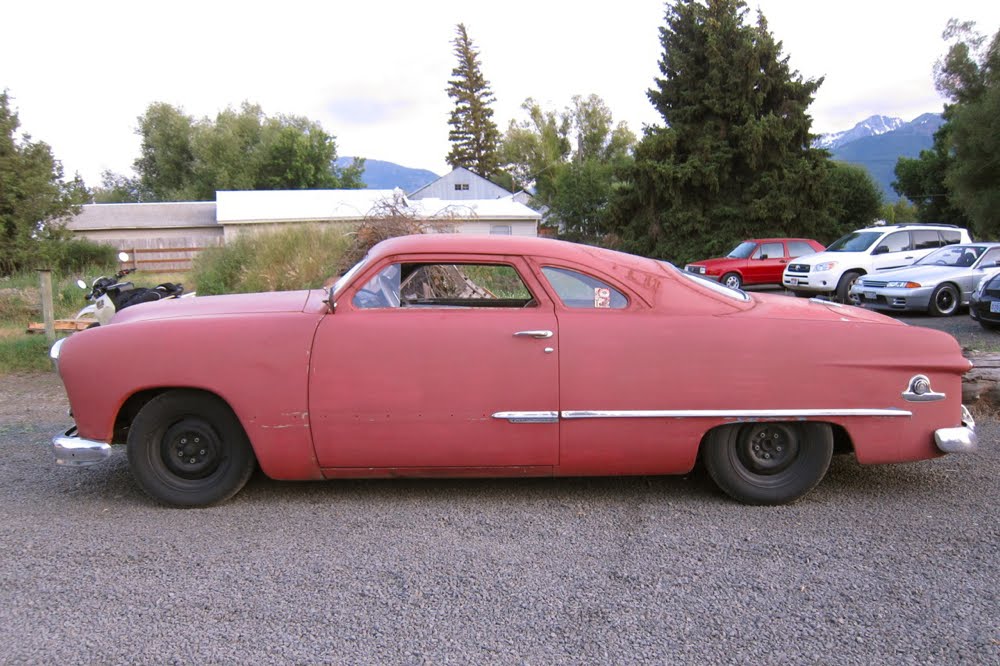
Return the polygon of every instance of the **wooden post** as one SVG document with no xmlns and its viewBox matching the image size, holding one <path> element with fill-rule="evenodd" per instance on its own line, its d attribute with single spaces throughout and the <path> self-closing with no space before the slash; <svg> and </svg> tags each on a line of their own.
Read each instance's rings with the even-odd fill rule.
<svg viewBox="0 0 1000 666">
<path fill-rule="evenodd" d="M 43 318 L 45 327 L 46 337 L 51 342 L 55 342 L 54 312 L 52 282 L 51 271 L 47 269 L 39 269 L 41 301 Z"/>
</svg>

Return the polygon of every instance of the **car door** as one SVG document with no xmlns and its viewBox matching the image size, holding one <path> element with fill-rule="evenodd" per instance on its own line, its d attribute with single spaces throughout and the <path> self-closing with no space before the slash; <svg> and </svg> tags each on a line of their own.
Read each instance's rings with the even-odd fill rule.
<svg viewBox="0 0 1000 666">
<path fill-rule="evenodd" d="M 553 466 L 558 459 L 558 356 L 554 353 L 559 337 L 552 303 L 518 257 L 435 257 L 413 256 L 388 259 L 358 275 L 339 297 L 335 311 L 320 323 L 313 346 L 309 378 L 312 433 L 318 462 L 324 469 L 469 468 L 497 468 Z"/>
<path fill-rule="evenodd" d="M 910 235 L 908 231 L 899 231 L 888 234 L 884 239 L 880 240 L 872 250 L 872 264 L 875 272 L 891 270 L 912 264 L 919 257 L 913 249 Z"/>
<path fill-rule="evenodd" d="M 745 279 L 745 284 L 760 284 L 781 283 L 782 274 L 787 261 L 784 246 L 779 240 L 774 242 L 763 242 L 756 249 L 747 263 Z"/>
</svg>

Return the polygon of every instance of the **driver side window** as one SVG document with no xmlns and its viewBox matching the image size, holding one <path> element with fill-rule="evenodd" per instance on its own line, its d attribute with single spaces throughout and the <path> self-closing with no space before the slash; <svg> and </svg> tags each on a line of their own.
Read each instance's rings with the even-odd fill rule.
<svg viewBox="0 0 1000 666">
<path fill-rule="evenodd" d="M 536 302 L 513 266 L 492 264 L 401 263 L 388 265 L 368 281 L 354 296 L 352 303 L 358 309 L 372 309 L 422 307 L 470 308 L 525 307 L 533 306 Z"/>
</svg>

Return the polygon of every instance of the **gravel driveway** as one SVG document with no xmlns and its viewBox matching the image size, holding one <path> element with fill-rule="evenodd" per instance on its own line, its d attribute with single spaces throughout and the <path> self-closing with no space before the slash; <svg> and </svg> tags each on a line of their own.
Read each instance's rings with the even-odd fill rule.
<svg viewBox="0 0 1000 666">
<path fill-rule="evenodd" d="M 1 663 L 524 663 L 872 663 L 1000 663 L 999 522 L 995 509 L 1000 471 L 996 420 L 980 420 L 980 451 L 916 464 L 862 468 L 850 457 L 836 457 L 825 483 L 798 504 L 775 508 L 744 507 L 721 496 L 704 474 L 665 478 L 278 483 L 258 476 L 231 502 L 211 509 L 175 510 L 156 507 L 131 483 L 123 453 L 89 470 L 54 467 L 47 445 L 51 435 L 69 424 L 61 386 L 51 374 L 0 378 L 0 544 L 0 629 L 4 635 Z"/>
</svg>

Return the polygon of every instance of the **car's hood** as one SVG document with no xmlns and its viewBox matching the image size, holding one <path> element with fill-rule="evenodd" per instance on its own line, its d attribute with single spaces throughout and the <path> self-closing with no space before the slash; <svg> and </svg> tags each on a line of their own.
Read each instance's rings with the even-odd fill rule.
<svg viewBox="0 0 1000 666">
<path fill-rule="evenodd" d="M 806 264 L 811 266 L 828 261 L 843 261 L 847 257 L 851 257 L 866 253 L 850 252 L 830 252 L 824 251 L 816 253 L 805 255 L 789 260 L 789 264 Z"/>
<path fill-rule="evenodd" d="M 285 312 L 300 312 L 304 309 L 311 292 L 304 291 L 276 292 L 214 296 L 199 296 L 164 300 L 132 306 L 115 314 L 112 323 L 117 324 L 129 322 L 171 318 Z"/>
<path fill-rule="evenodd" d="M 741 264 L 745 263 L 748 259 L 741 259 L 725 257 L 719 257 L 700 261 L 690 262 L 690 265 L 696 265 L 714 268 L 722 268 L 731 265 Z"/>
<path fill-rule="evenodd" d="M 949 279 L 971 274 L 973 269 L 966 267 L 943 266 L 929 264 L 923 265 L 910 266 L 888 271 L 881 272 L 870 278 L 880 281 L 910 281 L 922 284 L 934 284 Z"/>
</svg>

